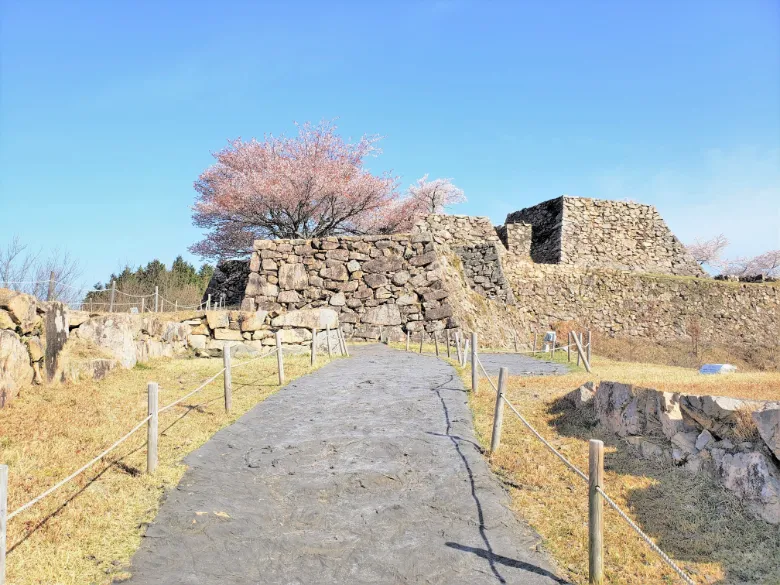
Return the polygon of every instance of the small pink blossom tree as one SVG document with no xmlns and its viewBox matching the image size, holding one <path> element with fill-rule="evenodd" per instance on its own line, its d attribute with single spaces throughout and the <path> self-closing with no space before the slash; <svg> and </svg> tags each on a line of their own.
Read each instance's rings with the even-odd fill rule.
<svg viewBox="0 0 780 585">
<path fill-rule="evenodd" d="M 307 123 L 300 126 L 298 136 L 293 138 L 266 136 L 263 141 L 233 141 L 224 149 L 214 154 L 216 163 L 201 174 L 194 185 L 198 195 L 192 212 L 195 226 L 209 230 L 204 239 L 189 248 L 192 252 L 206 258 L 239 257 L 251 253 L 253 240 L 265 238 L 314 238 L 337 234 L 385 233 L 409 229 L 418 214 L 416 201 L 401 198 L 397 192 L 397 179 L 389 174 L 374 175 L 363 167 L 365 159 L 380 153 L 377 136 L 364 136 L 356 143 L 345 142 L 337 133 L 333 123 L 323 122 L 316 126 Z"/>
<path fill-rule="evenodd" d="M 428 181 L 428 173 L 418 180 L 416 184 L 409 187 L 409 195 L 410 203 L 421 213 L 444 213 L 446 207 L 465 202 L 466 198 L 463 191 L 457 187 L 452 183 L 452 179 L 442 178 Z"/>
<path fill-rule="evenodd" d="M 708 265 L 712 267 L 718 267 L 720 262 L 722 252 L 728 246 L 729 242 L 723 233 L 708 240 L 703 240 L 696 238 L 692 244 L 686 246 L 686 249 L 697 262 L 701 265 Z"/>
</svg>

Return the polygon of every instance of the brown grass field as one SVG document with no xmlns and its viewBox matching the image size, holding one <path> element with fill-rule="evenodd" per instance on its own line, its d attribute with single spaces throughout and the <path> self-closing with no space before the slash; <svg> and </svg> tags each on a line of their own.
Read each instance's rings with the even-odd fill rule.
<svg viewBox="0 0 780 585">
<path fill-rule="evenodd" d="M 638 459 L 616 437 L 588 424 L 572 411 L 559 408 L 557 399 L 588 380 L 617 380 L 670 391 L 780 400 L 780 373 L 748 372 L 722 376 L 701 376 L 694 370 L 660 365 L 617 362 L 593 356 L 593 376 L 576 369 L 565 376 L 509 377 L 507 396 L 539 432 L 576 465 L 587 473 L 589 438 L 603 439 L 606 447 L 605 468 L 605 490 L 647 534 L 698 583 L 707 585 L 780 584 L 780 527 L 755 519 L 736 497 L 708 478 L 692 476 L 668 464 Z M 578 585 L 588 583 L 587 520 L 587 485 L 550 452 L 506 409 L 500 450 L 488 460 L 508 490 L 516 513 L 528 521 L 541 535 L 545 545 L 558 563 L 563 575 Z M 605 505 L 605 555 L 606 583 L 613 585 L 639 585 L 682 582 L 618 515 Z M 470 398 L 477 434 L 481 445 L 488 450 L 496 395 L 486 379 L 481 378 L 479 394 Z M 469 367 L 460 371 L 466 386 L 470 385 Z"/>
<path fill-rule="evenodd" d="M 233 402 L 231 414 L 225 414 L 221 377 L 183 403 L 160 415 L 159 466 L 154 475 L 146 475 L 146 428 L 141 429 L 115 451 L 43 501 L 10 520 L 8 528 L 7 585 L 72 585 L 107 584 L 122 576 L 147 524 L 155 517 L 163 492 L 176 486 L 185 470 L 182 458 L 279 388 L 275 354 L 233 371 Z M 78 385 L 30 388 L 0 412 L 0 460 L 9 465 L 9 513 L 38 495 L 101 452 L 147 415 L 146 384 L 151 381 L 159 382 L 161 407 L 186 394 L 222 368 L 222 359 L 161 359 L 127 370 L 113 372 L 105 380 L 83 382 Z M 285 356 L 285 372 L 288 381 L 311 371 L 308 356 Z"/>
</svg>

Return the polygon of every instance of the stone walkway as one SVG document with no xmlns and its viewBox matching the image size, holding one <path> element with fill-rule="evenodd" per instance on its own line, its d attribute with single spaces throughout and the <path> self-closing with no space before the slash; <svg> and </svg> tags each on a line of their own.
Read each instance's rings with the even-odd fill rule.
<svg viewBox="0 0 780 585">
<path fill-rule="evenodd" d="M 186 458 L 189 468 L 178 487 L 170 493 L 132 561 L 132 585 L 327 584 L 414 584 L 469 585 L 504 583 L 535 585 L 565 583 L 554 575 L 553 565 L 541 550 L 538 536 L 506 507 L 508 497 L 490 471 L 476 444 L 465 389 L 452 368 L 441 360 L 376 345 L 353 348 L 353 358 L 338 360 L 280 390 Z"/>
</svg>

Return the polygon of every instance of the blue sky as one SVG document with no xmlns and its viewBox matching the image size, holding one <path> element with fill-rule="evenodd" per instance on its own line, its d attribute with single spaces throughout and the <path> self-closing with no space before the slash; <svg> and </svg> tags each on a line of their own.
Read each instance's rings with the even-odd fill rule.
<svg viewBox="0 0 780 585">
<path fill-rule="evenodd" d="M 168 264 L 201 236 L 191 224 L 192 183 L 229 139 L 295 131 L 293 122 L 337 118 L 341 133 L 356 138 L 364 133 L 384 135 L 382 157 L 371 161 L 372 170 L 392 170 L 406 187 L 423 174 L 453 178 L 470 200 L 452 212 L 488 216 L 497 224 L 510 212 L 562 194 L 634 200 L 655 205 L 683 242 L 724 232 L 731 241 L 730 255 L 755 254 L 780 245 L 780 2 L 773 0 L 512 2 L 440 1 L 265 2 L 0 0 L 0 247 L 14 234 L 36 247 L 64 247 L 83 261 L 85 284 L 103 280 L 123 263 L 140 264 L 156 257 Z"/>
</svg>

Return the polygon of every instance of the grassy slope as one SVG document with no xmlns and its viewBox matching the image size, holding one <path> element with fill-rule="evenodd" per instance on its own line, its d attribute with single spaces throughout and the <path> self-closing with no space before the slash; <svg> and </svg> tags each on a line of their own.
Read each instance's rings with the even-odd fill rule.
<svg viewBox="0 0 780 585">
<path fill-rule="evenodd" d="M 780 583 L 780 528 L 754 519 L 734 496 L 707 478 L 695 477 L 669 465 L 637 459 L 615 437 L 579 419 L 576 413 L 554 407 L 557 398 L 589 379 L 610 379 L 670 390 L 706 394 L 723 394 L 749 398 L 780 399 L 780 373 L 745 373 L 728 376 L 699 376 L 695 371 L 665 366 L 619 362 L 594 357 L 594 377 L 578 369 L 567 375 L 529 378 L 509 377 L 508 397 L 540 432 L 579 467 L 587 471 L 588 438 L 601 438 L 607 447 L 605 468 L 607 492 L 657 543 L 690 573 L 696 582 L 701 584 Z M 509 491 L 514 509 L 542 535 L 548 548 L 568 578 L 578 584 L 587 584 L 587 487 L 521 425 L 513 414 L 506 410 L 501 449 L 489 461 Z M 606 511 L 606 581 L 611 584 L 641 585 L 652 583 L 679 583 L 677 577 L 613 511 Z M 477 435 L 483 447 L 489 447 L 495 396 L 486 379 L 480 383 L 480 393 L 471 399 Z M 468 367 L 461 372 L 467 386 L 471 382 Z"/>
<path fill-rule="evenodd" d="M 274 355 L 233 371 L 233 407 L 229 416 L 224 410 L 221 377 L 193 397 L 160 416 L 159 467 L 153 475 L 146 475 L 145 427 L 113 453 L 49 497 L 9 522 L 7 581 L 9 585 L 104 584 L 121 575 L 138 544 L 146 524 L 154 518 L 164 491 L 175 486 L 186 469 L 181 459 L 277 389 L 276 359 Z M 72 386 L 31 388 L 0 412 L 0 460 L 10 465 L 9 510 L 15 510 L 95 456 L 146 416 L 146 383 L 151 380 L 160 383 L 160 404 L 165 406 L 223 368 L 221 359 L 194 359 L 190 360 L 159 360 L 128 370 L 114 372 L 106 380 L 84 382 Z M 310 371 L 309 356 L 285 356 L 285 370 L 288 381 Z"/>
</svg>

